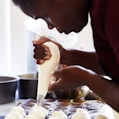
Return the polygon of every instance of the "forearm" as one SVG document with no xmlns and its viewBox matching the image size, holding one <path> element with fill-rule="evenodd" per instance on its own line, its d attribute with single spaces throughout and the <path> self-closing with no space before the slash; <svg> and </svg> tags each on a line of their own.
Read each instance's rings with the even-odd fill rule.
<svg viewBox="0 0 119 119">
<path fill-rule="evenodd" d="M 64 55 L 61 57 L 63 57 L 61 62 L 62 64 L 73 65 L 79 65 L 92 70 L 98 73 L 99 74 L 104 74 L 104 73 L 99 64 L 97 60 L 97 58 L 95 52 L 87 52 L 75 50 L 69 50 L 65 51 Z"/>
<path fill-rule="evenodd" d="M 100 97 L 108 104 L 117 111 L 119 112 L 119 103 L 118 105 L 119 97 L 119 91 L 118 93 L 119 88 L 119 84 L 114 82 L 111 80 L 105 80 L 107 79 L 99 75 L 90 73 L 89 74 L 85 81 L 86 81 L 86 83 L 92 91 Z"/>
</svg>

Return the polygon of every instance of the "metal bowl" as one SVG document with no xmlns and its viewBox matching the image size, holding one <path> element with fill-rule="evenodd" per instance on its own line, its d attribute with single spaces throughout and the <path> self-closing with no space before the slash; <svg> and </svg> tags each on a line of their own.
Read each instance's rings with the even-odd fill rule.
<svg viewBox="0 0 119 119">
<path fill-rule="evenodd" d="M 19 91 L 18 95 L 19 93 L 19 98 L 22 99 L 26 99 L 31 98 L 36 99 L 37 93 L 37 88 L 38 80 L 37 75 L 33 74 L 25 74 L 17 76 L 19 77 L 19 88 L 18 93 Z"/>
<path fill-rule="evenodd" d="M 19 78 L 18 77 L 10 76 L 0 76 L 0 104 L 10 103 L 11 102 L 15 100 L 16 92 Z"/>
</svg>

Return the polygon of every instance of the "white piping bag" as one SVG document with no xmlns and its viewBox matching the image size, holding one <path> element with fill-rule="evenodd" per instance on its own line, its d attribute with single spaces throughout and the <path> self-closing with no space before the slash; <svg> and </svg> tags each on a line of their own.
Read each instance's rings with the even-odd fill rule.
<svg viewBox="0 0 119 119">
<path fill-rule="evenodd" d="M 38 79 L 38 83 L 37 98 L 37 104 L 40 105 L 41 105 L 42 101 L 45 97 L 48 91 L 48 88 L 50 83 L 52 79 L 52 72 L 58 67 L 60 60 L 60 52 L 58 46 L 51 42 L 47 42 L 43 44 L 47 46 L 48 46 L 50 50 L 51 54 L 52 55 L 50 59 L 45 61 L 43 64 L 39 65 L 38 66 L 39 70 L 38 68 L 39 72 Z"/>
<path fill-rule="evenodd" d="M 78 33 L 72 32 L 68 34 L 63 33 L 65 32 L 61 33 L 55 28 L 51 29 L 49 29 L 47 24 L 44 20 L 40 18 L 36 20 L 32 19 L 34 18 L 29 18 L 29 19 L 25 21 L 25 24 L 27 28 L 28 29 L 32 32 L 36 34 L 38 37 L 39 39 L 41 36 L 45 36 L 45 37 L 50 39 L 61 44 L 63 47 L 68 48 L 74 48 L 74 44 L 75 46 L 78 40 L 79 40 L 79 36 Z"/>
<path fill-rule="evenodd" d="M 31 18 L 29 18 L 25 23 L 26 26 L 31 32 L 35 33 L 38 37 L 39 39 L 41 36 L 45 36 L 45 37 L 55 41 L 56 42 L 60 43 L 63 47 L 68 48 L 70 48 L 76 44 L 79 38 L 78 34 L 74 32 L 72 32 L 68 34 L 63 33 L 59 33 L 56 28 L 52 29 L 49 29 L 47 24 L 43 19 L 39 19 L 35 20 Z M 53 45 L 54 44 L 49 42 L 44 45 L 46 45 L 50 48 L 52 56 L 50 60 L 47 61 L 43 64 L 38 66 L 39 75 L 38 82 L 37 100 L 37 101 L 39 105 L 45 97 L 48 91 L 48 87 L 51 79 L 52 78 L 51 73 L 51 72 L 55 70 L 55 69 L 58 65 L 59 64 L 60 56 L 59 50 L 57 46 L 55 44 Z"/>
</svg>

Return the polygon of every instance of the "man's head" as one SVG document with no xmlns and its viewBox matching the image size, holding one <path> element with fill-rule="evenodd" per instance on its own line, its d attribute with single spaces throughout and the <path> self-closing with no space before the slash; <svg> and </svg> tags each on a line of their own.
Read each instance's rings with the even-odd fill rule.
<svg viewBox="0 0 119 119">
<path fill-rule="evenodd" d="M 90 9 L 91 0 L 12 0 L 15 4 L 19 6 L 23 12 L 29 16 L 30 16 L 36 19 L 38 18 L 42 18 L 47 22 L 50 27 L 54 26 L 61 32 L 69 33 L 69 32 L 73 31 L 78 32 L 87 24 L 88 16 L 88 12 Z"/>
</svg>

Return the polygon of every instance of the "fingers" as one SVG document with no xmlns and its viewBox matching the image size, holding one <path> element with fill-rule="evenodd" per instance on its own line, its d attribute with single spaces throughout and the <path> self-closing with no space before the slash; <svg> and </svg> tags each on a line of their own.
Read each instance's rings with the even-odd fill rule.
<svg viewBox="0 0 119 119">
<path fill-rule="evenodd" d="M 54 91 L 58 90 L 56 91 L 61 90 L 59 91 L 63 90 L 66 90 L 67 88 L 67 80 L 64 80 L 63 77 L 63 72 L 62 74 L 63 70 L 61 70 L 63 69 L 59 70 L 53 72 L 53 76 L 57 78 L 59 80 L 57 80 L 51 84 L 49 86 L 49 91 L 51 91 L 56 90 Z"/>
<path fill-rule="evenodd" d="M 37 40 L 33 40 L 32 42 L 35 47 L 36 43 L 38 46 L 38 44 L 41 45 L 46 42 L 52 42 L 58 46 L 60 48 L 62 48 L 62 46 L 58 43 L 52 40 L 45 37 L 39 37 L 41 38 Z"/>
<path fill-rule="evenodd" d="M 36 59 L 36 63 L 38 64 L 42 64 L 46 61 L 44 60 L 49 60 L 51 58 L 51 54 L 49 48 L 47 47 L 48 46 L 42 45 L 45 41 L 46 42 L 50 40 L 44 37 L 41 37 L 39 40 L 35 41 L 33 41 L 33 44 L 35 48 L 34 49 L 34 53 L 33 57 Z"/>
<path fill-rule="evenodd" d="M 44 42 L 52 42 L 58 46 L 60 51 L 60 54 L 64 54 L 65 53 L 65 49 L 58 43 L 49 39 L 44 37 L 41 37 L 37 40 L 32 41 L 34 48 L 34 56 L 32 56 L 36 59 L 36 63 L 39 64 L 45 63 L 44 62 L 44 60 L 46 60 L 50 59 L 51 55 L 51 53 L 49 53 L 49 48 L 48 48 L 42 44 L 46 43 Z M 60 62 L 62 61 L 62 57 L 61 55 Z"/>
<path fill-rule="evenodd" d="M 39 37 L 41 38 L 37 40 L 33 40 L 32 42 L 34 45 L 37 44 L 42 44 L 46 42 L 51 41 L 51 40 L 45 37 Z"/>
<path fill-rule="evenodd" d="M 80 86 L 80 85 L 84 85 L 85 84 L 85 80 L 84 82 L 83 77 L 85 77 L 86 73 L 82 70 L 81 71 L 78 67 L 74 66 L 69 66 L 60 70 L 58 70 L 53 73 L 53 76 L 59 79 L 59 80 L 54 83 L 53 84 L 49 86 L 49 90 L 64 90 L 76 88 Z M 81 79 L 83 80 L 80 80 Z"/>
<path fill-rule="evenodd" d="M 49 48 L 46 46 L 36 46 L 34 49 L 34 58 L 39 59 L 46 59 L 46 60 L 50 58 L 51 56 L 51 54 Z"/>
</svg>

